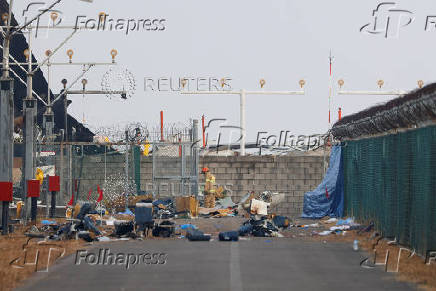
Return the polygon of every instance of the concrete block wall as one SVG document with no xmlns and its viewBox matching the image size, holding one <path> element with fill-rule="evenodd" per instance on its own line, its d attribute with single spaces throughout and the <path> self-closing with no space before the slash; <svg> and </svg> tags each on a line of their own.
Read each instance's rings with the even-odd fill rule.
<svg viewBox="0 0 436 291">
<path fill-rule="evenodd" d="M 267 156 L 223 157 L 207 156 L 200 157 L 199 168 L 208 167 L 215 176 L 217 184 L 223 186 L 229 191 L 233 201 L 237 202 L 247 193 L 251 191 L 258 193 L 269 190 L 275 192 L 285 193 L 286 201 L 273 209 L 274 213 L 295 217 L 300 215 L 302 211 L 304 193 L 317 187 L 323 177 L 323 156 Z M 82 173 L 79 191 L 82 196 L 87 194 L 90 188 L 96 188 L 96 185 L 103 185 L 105 164 L 102 157 L 85 157 L 82 168 Z M 141 168 L 140 173 L 141 191 L 152 191 L 152 158 L 141 156 Z M 107 176 L 117 174 L 122 177 L 124 173 L 124 156 L 120 155 L 106 157 L 106 170 Z M 132 165 L 129 172 L 130 177 L 133 177 L 134 170 Z M 204 184 L 204 176 L 200 175 L 200 185 Z M 65 196 L 66 201 L 70 200 Z"/>
<path fill-rule="evenodd" d="M 285 202 L 276 207 L 273 211 L 278 214 L 296 217 L 302 213 L 304 193 L 317 187 L 322 180 L 323 176 L 323 157 L 315 156 L 249 156 L 245 157 L 204 157 L 200 159 L 200 169 L 207 166 L 215 176 L 217 184 L 225 186 L 226 189 L 230 191 L 233 202 L 238 202 L 245 194 L 251 191 L 258 193 L 265 191 L 269 191 L 285 193 Z M 201 177 L 200 182 L 204 182 L 204 177 Z"/>
</svg>

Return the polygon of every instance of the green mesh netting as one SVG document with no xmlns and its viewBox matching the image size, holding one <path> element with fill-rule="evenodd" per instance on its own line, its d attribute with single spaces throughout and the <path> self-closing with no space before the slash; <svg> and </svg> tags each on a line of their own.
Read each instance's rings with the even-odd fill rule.
<svg viewBox="0 0 436 291">
<path fill-rule="evenodd" d="M 425 255 L 427 251 L 436 250 L 436 125 L 397 134 L 345 142 L 343 148 L 344 173 L 345 185 L 345 212 L 347 216 L 354 216 L 358 221 L 367 222 L 374 221 L 377 229 L 386 237 L 396 237 L 399 243 L 410 247 L 420 254 Z"/>
</svg>

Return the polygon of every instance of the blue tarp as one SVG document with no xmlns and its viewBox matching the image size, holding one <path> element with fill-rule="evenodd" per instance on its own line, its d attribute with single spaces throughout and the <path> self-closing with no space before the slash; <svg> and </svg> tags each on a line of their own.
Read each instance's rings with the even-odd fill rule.
<svg viewBox="0 0 436 291">
<path fill-rule="evenodd" d="M 341 151 L 341 146 L 333 146 L 331 152 L 329 167 L 322 182 L 315 190 L 305 193 L 304 198 L 303 214 L 302 215 L 303 218 L 321 218 L 325 216 L 336 217 L 343 217 L 344 201 L 344 184 L 343 165 Z"/>
</svg>

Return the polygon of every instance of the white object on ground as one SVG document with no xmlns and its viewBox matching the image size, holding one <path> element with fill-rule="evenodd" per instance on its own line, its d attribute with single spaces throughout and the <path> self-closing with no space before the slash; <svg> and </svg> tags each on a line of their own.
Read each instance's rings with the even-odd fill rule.
<svg viewBox="0 0 436 291">
<path fill-rule="evenodd" d="M 251 201 L 251 205 L 250 209 L 252 213 L 255 213 L 261 215 L 267 215 L 267 209 L 269 205 L 270 204 L 259 200 L 253 199 Z"/>
<path fill-rule="evenodd" d="M 330 227 L 331 232 L 332 231 L 339 230 L 346 230 L 350 229 L 350 226 L 348 225 L 344 225 L 340 226 L 336 226 Z"/>
</svg>

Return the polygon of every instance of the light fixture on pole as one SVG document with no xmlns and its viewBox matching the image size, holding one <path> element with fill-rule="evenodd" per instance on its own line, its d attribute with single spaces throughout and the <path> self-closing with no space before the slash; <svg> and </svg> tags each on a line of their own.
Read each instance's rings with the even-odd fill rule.
<svg viewBox="0 0 436 291">
<path fill-rule="evenodd" d="M 343 79 L 341 79 L 337 82 L 339 86 L 338 95 L 387 95 L 400 96 L 406 94 L 407 92 L 402 90 L 382 91 L 381 90 L 371 91 L 361 90 L 363 91 L 343 91 L 342 88 L 344 87 L 345 83 Z M 380 90 L 384 85 L 385 84 L 384 80 L 380 79 L 375 82 Z"/>
<path fill-rule="evenodd" d="M 69 63 L 72 63 L 72 58 L 74 54 L 74 51 L 72 49 L 68 49 L 70 50 L 67 50 L 67 55 L 69 58 Z"/>
<path fill-rule="evenodd" d="M 117 56 L 118 52 L 116 49 L 112 49 L 110 53 L 112 57 L 112 63 L 115 63 L 115 57 Z"/>
<path fill-rule="evenodd" d="M 239 95 L 240 99 L 240 135 L 241 133 L 240 142 L 240 155 L 245 156 L 246 130 L 246 120 L 245 116 L 246 110 L 245 106 L 246 99 L 246 95 L 304 95 L 305 93 L 303 89 L 306 83 L 304 80 L 299 81 L 300 88 L 303 90 L 297 91 L 264 91 L 266 90 L 258 91 L 248 91 L 244 89 L 237 91 L 228 90 L 218 91 L 180 91 L 181 94 L 206 95 Z M 259 82 L 262 88 L 267 82 L 262 78 Z"/>
</svg>

